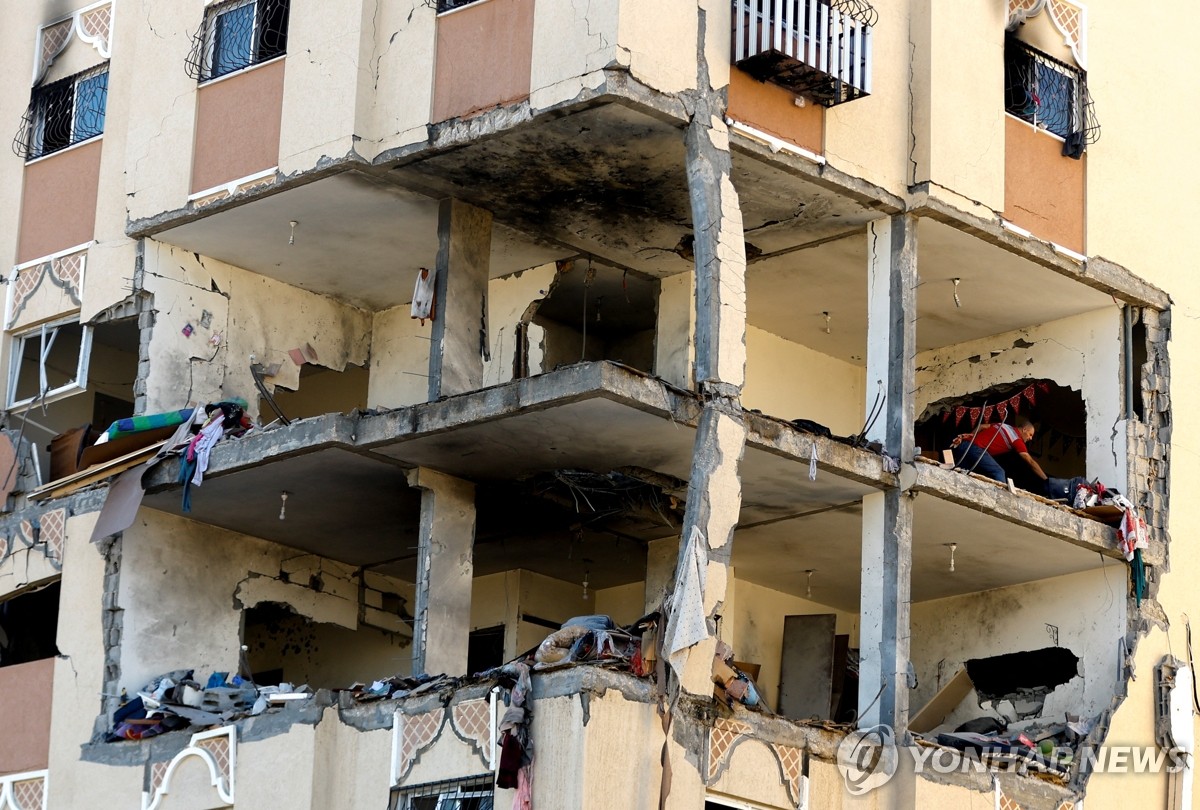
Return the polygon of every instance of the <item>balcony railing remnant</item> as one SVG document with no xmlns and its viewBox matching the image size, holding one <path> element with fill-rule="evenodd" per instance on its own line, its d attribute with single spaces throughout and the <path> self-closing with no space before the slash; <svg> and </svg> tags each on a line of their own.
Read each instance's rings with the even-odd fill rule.
<svg viewBox="0 0 1200 810">
<path fill-rule="evenodd" d="M 772 82 L 827 107 L 853 100 L 871 93 L 871 30 L 877 20 L 877 12 L 864 0 L 733 0 L 733 61 L 740 68 L 759 80 Z"/>
</svg>

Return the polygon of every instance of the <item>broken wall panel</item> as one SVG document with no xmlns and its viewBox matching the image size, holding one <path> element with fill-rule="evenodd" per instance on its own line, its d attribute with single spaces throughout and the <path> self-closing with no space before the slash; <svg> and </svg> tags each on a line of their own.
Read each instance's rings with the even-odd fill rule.
<svg viewBox="0 0 1200 810">
<path fill-rule="evenodd" d="M 999 384 L 1028 379 L 1047 379 L 1081 392 L 1087 412 L 1086 435 L 1087 476 L 1124 491 L 1126 482 L 1125 464 L 1114 444 L 1114 430 L 1123 434 L 1121 406 L 1121 310 L 1116 306 L 1032 327 L 922 353 L 917 356 L 915 408 L 919 420 L 930 405 L 952 397 L 966 396 Z"/>
<path fill-rule="evenodd" d="M 256 418 L 258 402 L 249 368 L 251 355 L 265 366 L 280 364 L 276 376 L 282 385 L 296 387 L 301 369 L 289 353 L 300 348 L 308 361 L 339 371 L 348 364 L 363 365 L 370 351 L 372 316 L 367 312 L 236 267 L 148 239 L 145 248 L 146 289 L 153 294 L 157 317 L 154 327 L 154 353 L 147 378 L 147 409 L 150 413 L 181 408 L 189 402 L 207 402 L 240 396 L 249 401 L 249 414 Z"/>
<path fill-rule="evenodd" d="M 556 277 L 556 264 L 550 263 L 489 281 L 488 291 L 490 359 L 484 360 L 483 387 L 505 383 L 517 376 L 540 373 L 543 369 L 542 348 L 544 341 L 539 327 L 531 327 L 530 321 L 540 302 L 549 294 Z M 518 368 L 523 368 L 524 374 L 516 374 Z"/>
<path fill-rule="evenodd" d="M 120 683 L 132 691 L 160 673 L 178 669 L 194 669 L 201 678 L 214 671 L 238 672 L 243 611 L 266 602 L 281 602 L 312 623 L 339 625 L 350 631 L 360 630 L 360 584 L 354 567 L 256 538 L 181 519 L 149 509 L 142 509 L 134 526 L 124 533 L 119 603 L 123 616 Z M 366 643 L 361 658 L 348 658 L 344 666 L 365 666 L 357 680 L 389 674 L 374 669 L 399 653 L 395 671 L 406 671 L 404 639 L 372 629 L 361 638 Z M 343 659 L 352 645 L 331 636 L 327 644 Z M 324 660 L 317 674 L 341 677 L 340 665 Z M 278 500 L 262 507 L 278 512 Z M 376 585 L 390 581 L 376 576 Z"/>
<path fill-rule="evenodd" d="M 1126 634 L 1126 583 L 1128 572 L 1124 565 L 1108 562 L 1095 570 L 951 598 L 914 603 L 912 607 L 912 657 L 918 684 L 911 694 L 913 706 L 922 706 L 970 660 L 1060 645 L 1079 657 L 1079 675 L 1049 693 L 1039 717 L 1060 720 L 1065 712 L 1091 719 L 1107 709 L 1117 688 L 1120 661 L 1119 641 Z M 1011 707 L 980 708 L 975 691 L 952 712 L 944 724 L 953 727 L 971 718 L 996 714 L 997 708 L 1006 711 L 1010 721 L 1015 719 Z"/>
</svg>

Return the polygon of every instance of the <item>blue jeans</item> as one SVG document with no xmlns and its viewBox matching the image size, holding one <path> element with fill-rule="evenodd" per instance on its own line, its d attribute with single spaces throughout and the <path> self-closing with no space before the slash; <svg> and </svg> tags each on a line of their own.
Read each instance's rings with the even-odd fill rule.
<svg viewBox="0 0 1200 810">
<path fill-rule="evenodd" d="M 957 466 L 986 476 L 1001 483 L 1006 483 L 1007 476 L 1005 471 L 987 451 L 973 444 L 963 443 L 952 450 Z"/>
</svg>

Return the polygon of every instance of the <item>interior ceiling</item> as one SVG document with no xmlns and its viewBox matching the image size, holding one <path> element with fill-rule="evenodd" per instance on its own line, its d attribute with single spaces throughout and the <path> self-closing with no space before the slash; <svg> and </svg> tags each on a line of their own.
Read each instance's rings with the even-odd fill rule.
<svg viewBox="0 0 1200 810">
<path fill-rule="evenodd" d="M 617 469 L 645 481 L 656 473 L 683 481 L 688 477 L 695 430 L 608 399 L 593 398 L 388 444 L 368 453 L 331 447 L 225 474 L 213 473 L 193 492 L 190 518 L 411 580 L 414 575 L 421 496 L 406 485 L 404 467 L 424 465 L 477 482 L 476 576 L 520 567 L 566 581 L 581 581 L 586 571 L 591 588 L 605 588 L 644 580 L 647 540 L 679 537 L 683 503 L 664 493 L 650 506 L 641 490 L 637 507 L 616 511 L 614 498 L 586 476 L 570 478 L 577 486 L 561 486 L 551 474 L 563 469 L 608 474 Z M 804 598 L 808 569 L 814 570 L 812 600 L 838 609 L 857 613 L 861 573 L 861 499 L 871 488 L 823 470 L 810 482 L 807 464 L 750 445 L 741 464 L 743 503 L 732 552 L 737 578 Z M 1085 570 L 1097 564 L 1095 554 L 1028 529 L 925 494 L 915 501 L 912 598 L 918 602 Z M 180 492 L 175 488 L 146 495 L 147 506 L 180 515 Z M 955 574 L 948 573 L 950 542 L 958 543 Z M 281 492 L 288 492 L 286 520 L 280 520 Z"/>
<path fill-rule="evenodd" d="M 1110 296 L 940 222 L 922 217 L 918 222 L 917 347 L 921 351 L 980 338 L 1113 305 Z M 749 324 L 845 361 L 865 365 L 867 318 L 866 276 L 867 262 L 867 234 L 863 232 L 778 256 L 764 258 L 749 265 L 747 278 Z M 957 289 L 961 306 L 954 304 L 955 278 L 961 279 Z M 830 314 L 827 334 L 824 313 Z"/>
</svg>

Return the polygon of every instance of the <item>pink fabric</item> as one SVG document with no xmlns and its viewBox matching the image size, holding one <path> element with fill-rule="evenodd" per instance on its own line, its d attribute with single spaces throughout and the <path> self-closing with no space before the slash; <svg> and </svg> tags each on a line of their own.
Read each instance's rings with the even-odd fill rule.
<svg viewBox="0 0 1200 810">
<path fill-rule="evenodd" d="M 532 810 L 531 764 L 521 767 L 518 773 L 518 785 L 513 799 L 512 810 Z"/>
</svg>

